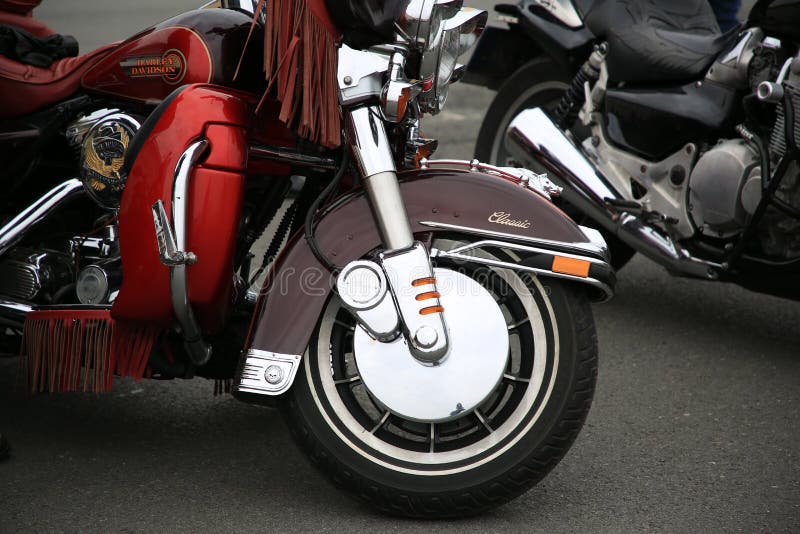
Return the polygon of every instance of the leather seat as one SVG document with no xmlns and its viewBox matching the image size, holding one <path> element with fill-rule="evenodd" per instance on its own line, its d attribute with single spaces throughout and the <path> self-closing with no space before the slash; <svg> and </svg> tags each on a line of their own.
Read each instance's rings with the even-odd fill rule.
<svg viewBox="0 0 800 534">
<path fill-rule="evenodd" d="M 16 117 L 37 111 L 68 97 L 78 91 L 81 85 L 81 78 L 88 69 L 118 45 L 114 43 L 77 57 L 67 58 L 56 61 L 48 68 L 40 68 L 15 61 L 6 57 L 0 56 L 0 119 Z M 46 25 L 31 17 L 15 13 L 0 11 L 0 24 L 9 24 L 26 30 L 39 38 L 56 33 Z"/>
<path fill-rule="evenodd" d="M 718 55 L 736 34 L 735 30 L 726 34 L 721 33 L 709 3 L 705 0 L 605 0 L 595 4 L 586 15 L 586 26 L 597 36 L 606 40 L 609 45 L 607 64 L 610 80 L 621 82 L 648 82 L 687 81 L 702 77 Z"/>
</svg>

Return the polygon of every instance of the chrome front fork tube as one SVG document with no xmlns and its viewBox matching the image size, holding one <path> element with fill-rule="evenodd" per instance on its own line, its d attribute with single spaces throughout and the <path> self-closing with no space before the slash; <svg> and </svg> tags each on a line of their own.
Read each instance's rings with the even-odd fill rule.
<svg viewBox="0 0 800 534">
<path fill-rule="evenodd" d="M 388 250 L 406 249 L 413 245 L 413 236 L 399 187 L 393 155 L 379 110 L 373 107 L 363 107 L 349 111 L 348 122 L 348 135 L 357 164 L 363 178 L 369 201 L 381 238 Z"/>
<path fill-rule="evenodd" d="M 380 269 L 385 273 L 387 282 L 393 296 L 399 318 L 398 324 L 407 340 L 412 355 L 423 364 L 435 365 L 447 355 L 448 337 L 441 303 L 428 253 L 422 244 L 414 241 L 412 230 L 400 190 L 394 159 L 380 112 L 375 107 L 363 107 L 347 111 L 347 128 L 348 140 L 363 180 L 372 212 L 382 241 L 386 249 L 380 256 Z M 371 322 L 368 317 L 377 315 L 368 313 L 382 301 L 380 284 L 370 283 L 374 276 L 367 268 L 349 269 L 345 267 L 337 284 L 344 303 L 364 322 Z M 367 331 L 378 332 L 381 326 L 393 323 L 384 319 L 373 325 L 365 324 Z M 350 295 L 356 289 L 361 292 L 365 288 L 374 288 L 376 294 L 366 299 L 363 293 Z M 388 337 L 388 332 L 381 332 L 383 337 Z"/>
</svg>

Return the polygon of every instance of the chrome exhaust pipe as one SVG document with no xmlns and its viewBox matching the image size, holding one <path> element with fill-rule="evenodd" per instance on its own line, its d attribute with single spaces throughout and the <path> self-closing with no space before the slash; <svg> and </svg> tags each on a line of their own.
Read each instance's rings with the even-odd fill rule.
<svg viewBox="0 0 800 534">
<path fill-rule="evenodd" d="M 507 133 L 510 143 L 509 148 L 514 155 L 526 164 L 539 163 L 549 171 L 549 178 L 563 188 L 562 197 L 629 246 L 672 271 L 702 278 L 715 278 L 718 265 L 692 258 L 667 236 L 655 228 L 645 224 L 638 217 L 616 209 L 611 202 L 627 200 L 614 188 L 606 177 L 539 107 L 525 110 L 515 117 L 509 126 Z"/>
<path fill-rule="evenodd" d="M 77 179 L 71 179 L 55 187 L 46 193 L 0 229 L 0 257 L 4 254 L 15 244 L 32 228 L 40 222 L 52 211 L 63 203 L 73 198 L 83 191 L 83 183 Z"/>
</svg>

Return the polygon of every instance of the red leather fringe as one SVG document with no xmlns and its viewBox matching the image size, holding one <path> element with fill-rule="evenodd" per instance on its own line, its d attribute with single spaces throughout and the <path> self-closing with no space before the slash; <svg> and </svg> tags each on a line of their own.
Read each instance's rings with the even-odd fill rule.
<svg viewBox="0 0 800 534">
<path fill-rule="evenodd" d="M 65 310 L 32 311 L 26 317 L 22 345 L 23 364 L 26 370 L 31 393 L 44 392 L 90 391 L 100 393 L 111 389 L 114 375 L 133 377 L 138 380 L 144 376 L 150 354 L 161 333 L 159 329 L 112 320 L 109 310 Z"/>
<path fill-rule="evenodd" d="M 323 0 L 269 0 L 267 4 L 264 37 L 264 68 L 268 85 L 264 99 L 274 86 L 281 105 L 279 118 L 301 136 L 313 142 L 329 148 L 339 147 L 341 140 L 341 114 L 338 97 L 337 67 L 338 63 L 337 48 L 341 37 L 330 18 Z M 265 5 L 265 0 L 259 0 L 256 12 L 256 21 Z"/>
</svg>

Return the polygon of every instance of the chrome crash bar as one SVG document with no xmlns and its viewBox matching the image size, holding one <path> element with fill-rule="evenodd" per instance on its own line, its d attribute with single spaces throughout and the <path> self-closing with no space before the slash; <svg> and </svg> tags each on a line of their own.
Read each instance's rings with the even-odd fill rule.
<svg viewBox="0 0 800 534">
<path fill-rule="evenodd" d="M 156 237 L 161 263 L 170 268 L 170 288 L 173 307 L 188 354 L 195 365 L 201 366 L 208 362 L 211 356 L 212 348 L 203 339 L 188 298 L 186 267 L 196 262 L 197 258 L 194 254 L 186 250 L 186 219 L 188 208 L 188 188 L 192 167 L 202 156 L 209 145 L 205 139 L 192 144 L 180 157 L 176 166 L 173 181 L 172 214 L 173 220 L 171 225 L 168 219 L 162 201 L 158 200 L 152 207 Z"/>
<path fill-rule="evenodd" d="M 28 231 L 39 223 L 51 212 L 65 202 L 83 193 L 83 183 L 77 179 L 70 179 L 58 185 L 46 193 L 0 229 L 0 257 L 4 254 L 22 238 Z"/>
</svg>

